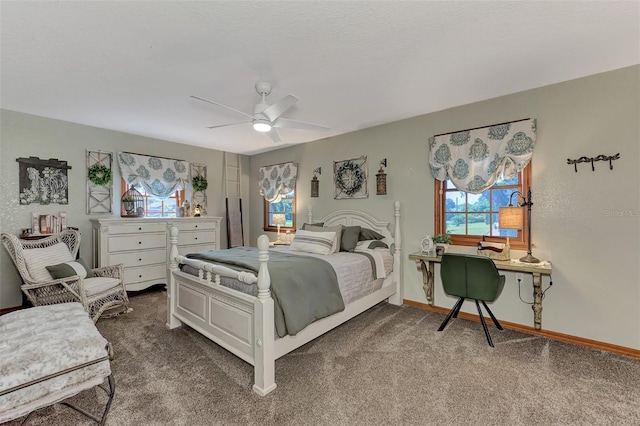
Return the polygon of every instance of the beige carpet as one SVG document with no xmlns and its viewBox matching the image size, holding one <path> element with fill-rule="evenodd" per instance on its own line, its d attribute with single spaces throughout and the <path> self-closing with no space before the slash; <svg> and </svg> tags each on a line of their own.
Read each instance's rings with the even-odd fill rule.
<svg viewBox="0 0 640 426">
<path fill-rule="evenodd" d="M 502 332 L 490 326 L 496 349 L 489 348 L 479 323 L 458 319 L 452 321 L 443 333 L 435 332 L 444 316 L 414 308 L 380 304 L 347 323 L 277 361 L 276 366 L 277 389 L 264 398 L 252 393 L 252 367 L 188 328 L 165 329 L 166 293 L 158 289 L 130 297 L 134 312 L 125 316 L 100 320 L 97 325 L 103 335 L 113 343 L 116 354 L 112 367 L 116 382 L 116 394 L 107 425 L 378 425 L 394 424 L 429 425 L 640 425 L 640 360 L 620 356 L 506 330 Z M 55 405 L 32 414 L 29 424 L 50 426 L 95 424 L 66 407 Z M 99 403 L 105 400 L 103 393 L 92 390 L 73 398 L 96 413 Z"/>
</svg>

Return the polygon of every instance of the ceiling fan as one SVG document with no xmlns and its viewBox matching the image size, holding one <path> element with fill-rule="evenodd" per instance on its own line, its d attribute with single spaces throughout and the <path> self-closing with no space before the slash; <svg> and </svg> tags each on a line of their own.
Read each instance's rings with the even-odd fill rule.
<svg viewBox="0 0 640 426">
<path fill-rule="evenodd" d="M 253 127 L 256 131 L 265 133 L 275 142 L 280 142 L 281 140 L 275 128 L 285 128 L 305 130 L 322 131 L 330 130 L 327 127 L 280 117 L 285 112 L 298 101 L 297 97 L 291 94 L 288 95 L 271 105 L 266 104 L 266 98 L 271 92 L 272 88 L 271 84 L 263 82 L 258 82 L 255 86 L 256 91 L 261 95 L 262 99 L 254 108 L 253 114 L 249 114 L 222 104 L 194 95 L 190 97 L 225 108 L 243 115 L 251 119 L 243 122 L 211 126 L 207 126 L 210 129 L 241 124 L 252 123 Z"/>
</svg>

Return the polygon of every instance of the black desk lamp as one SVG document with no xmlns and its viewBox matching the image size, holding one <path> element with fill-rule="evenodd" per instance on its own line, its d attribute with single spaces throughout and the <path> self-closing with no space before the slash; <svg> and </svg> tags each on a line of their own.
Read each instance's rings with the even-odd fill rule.
<svg viewBox="0 0 640 426">
<path fill-rule="evenodd" d="M 500 207 L 499 212 L 499 227 L 502 229 L 514 229 L 523 230 L 524 214 L 523 206 L 526 206 L 528 214 L 527 222 L 528 240 L 528 246 L 527 255 L 519 259 L 521 262 L 528 263 L 540 263 L 540 260 L 536 258 L 532 255 L 531 244 L 532 239 L 531 230 L 531 208 L 533 204 L 531 200 L 531 189 L 528 187 L 527 198 L 523 197 L 519 191 L 515 191 L 510 195 L 509 204 L 507 207 Z M 521 201 L 517 206 L 513 206 L 512 201 L 512 197 L 517 194 L 520 197 Z"/>
</svg>

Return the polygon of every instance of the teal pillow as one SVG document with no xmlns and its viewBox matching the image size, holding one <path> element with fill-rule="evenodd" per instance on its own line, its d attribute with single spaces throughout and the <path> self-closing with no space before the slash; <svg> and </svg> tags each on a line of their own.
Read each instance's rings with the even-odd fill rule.
<svg viewBox="0 0 640 426">
<path fill-rule="evenodd" d="M 360 240 L 358 241 L 375 240 L 379 240 L 384 239 L 384 236 L 371 229 L 367 228 L 361 228 L 358 239 Z"/>
<path fill-rule="evenodd" d="M 87 266 L 86 262 L 82 259 L 77 259 L 77 260 L 65 262 L 60 264 L 50 266 L 46 266 L 46 268 L 54 279 L 66 278 L 71 276 L 78 275 L 82 278 L 90 278 L 94 276 L 92 270 Z"/>
<path fill-rule="evenodd" d="M 353 252 L 358 242 L 358 238 L 360 233 L 361 227 L 359 226 L 343 226 L 342 235 L 340 245 L 340 251 L 347 252 Z"/>
</svg>

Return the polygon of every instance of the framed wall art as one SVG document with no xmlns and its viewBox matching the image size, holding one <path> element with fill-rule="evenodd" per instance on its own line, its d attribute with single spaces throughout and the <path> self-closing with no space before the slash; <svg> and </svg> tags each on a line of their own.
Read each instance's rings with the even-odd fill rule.
<svg viewBox="0 0 640 426">
<path fill-rule="evenodd" d="M 86 150 L 86 156 L 87 178 L 87 214 L 97 214 L 112 213 L 113 185 L 113 154 L 109 152 Z"/>
<path fill-rule="evenodd" d="M 352 159 L 334 162 L 334 199 L 345 199 L 368 198 L 368 177 L 367 156 L 360 156 L 362 157 Z"/>
<path fill-rule="evenodd" d="M 207 175 L 207 166 L 202 164 L 190 163 L 190 170 L 192 182 L 192 188 L 193 190 L 191 202 L 192 207 L 199 205 L 206 209 L 207 203 L 206 190 L 208 186 Z"/>
<path fill-rule="evenodd" d="M 19 164 L 19 199 L 21 205 L 26 205 L 34 203 L 43 204 L 57 203 L 58 204 L 68 204 L 68 184 L 67 171 L 72 167 L 67 165 L 67 161 L 63 161 L 56 159 L 43 160 L 37 157 L 17 158 L 16 160 Z"/>
</svg>

